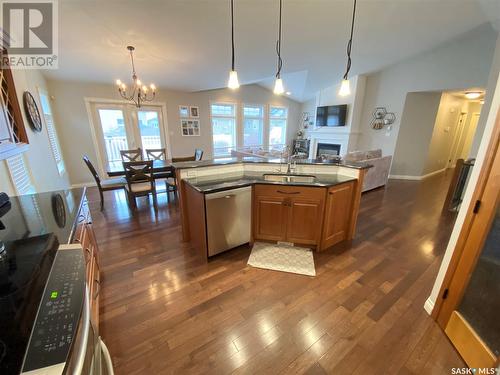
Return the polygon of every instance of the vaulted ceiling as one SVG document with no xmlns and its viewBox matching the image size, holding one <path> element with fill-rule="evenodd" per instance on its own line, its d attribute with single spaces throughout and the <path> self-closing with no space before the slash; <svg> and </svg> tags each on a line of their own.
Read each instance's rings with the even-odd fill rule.
<svg viewBox="0 0 500 375">
<path fill-rule="evenodd" d="M 136 66 L 141 79 L 146 82 L 154 81 L 158 86 L 189 91 L 207 90 L 226 86 L 230 64 L 230 33 L 229 0 L 59 0 L 59 69 L 45 72 L 49 78 L 113 83 L 116 78 L 128 79 L 130 75 L 130 61 L 125 47 L 130 44 L 136 46 Z M 499 11 L 498 0 L 358 0 L 357 20 L 354 37 L 352 74 L 371 72 L 431 48 L 491 20 L 492 12 Z M 283 75 L 286 87 L 297 101 L 307 99 L 316 91 L 340 80 L 345 68 L 345 53 L 352 9 L 352 0 L 284 0 L 282 56 L 284 60 Z M 236 67 L 242 84 L 253 83 L 270 85 L 276 68 L 275 46 L 277 33 L 278 0 L 235 0 Z"/>
</svg>

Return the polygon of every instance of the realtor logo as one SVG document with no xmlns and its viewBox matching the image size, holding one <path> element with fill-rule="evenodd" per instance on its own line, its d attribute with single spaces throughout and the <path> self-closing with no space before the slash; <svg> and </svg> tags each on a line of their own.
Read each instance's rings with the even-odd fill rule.
<svg viewBox="0 0 500 375">
<path fill-rule="evenodd" d="M 1 66 L 7 65 L 11 68 L 28 69 L 57 69 L 57 0 L 12 0 L 10 1 L 1 1 L 1 31 L 0 40 L 2 44 L 2 49 L 7 51 L 7 56 L 2 51 L 1 60 Z"/>
</svg>

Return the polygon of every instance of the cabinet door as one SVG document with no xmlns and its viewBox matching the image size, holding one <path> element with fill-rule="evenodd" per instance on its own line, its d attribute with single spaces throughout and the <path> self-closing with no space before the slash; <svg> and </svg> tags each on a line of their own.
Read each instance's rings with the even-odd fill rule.
<svg viewBox="0 0 500 375">
<path fill-rule="evenodd" d="M 290 242 L 304 244 L 310 244 L 314 245 L 318 243 L 322 222 L 322 201 L 320 200 L 303 199 L 299 198 L 294 198 L 290 200 L 289 208 L 290 212 L 289 213 L 287 229 L 287 241 Z"/>
<path fill-rule="evenodd" d="M 350 220 L 352 201 L 353 187 L 353 183 L 347 183 L 328 189 L 325 212 L 322 240 L 322 248 L 324 249 L 344 240 L 347 238 L 347 233 Z"/>
<path fill-rule="evenodd" d="M 285 204 L 285 198 L 279 197 L 255 196 L 254 212 L 255 214 L 254 226 L 254 238 L 257 239 L 281 241 L 284 241 L 286 236 L 286 231 L 287 207 Z"/>
</svg>

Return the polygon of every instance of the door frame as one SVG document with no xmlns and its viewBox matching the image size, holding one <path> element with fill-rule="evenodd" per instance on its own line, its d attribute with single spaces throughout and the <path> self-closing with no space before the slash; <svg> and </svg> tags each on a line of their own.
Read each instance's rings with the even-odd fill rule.
<svg viewBox="0 0 500 375">
<path fill-rule="evenodd" d="M 97 165 L 101 179 L 104 180 L 109 179 L 102 161 L 103 159 L 102 151 L 100 145 L 98 129 L 99 124 L 96 118 L 93 108 L 96 104 L 111 105 L 131 105 L 130 101 L 105 98 L 91 97 L 84 97 L 84 101 L 90 126 L 91 136 L 93 145 L 97 160 Z M 165 102 L 149 102 L 145 107 L 151 106 L 160 107 L 160 114 L 163 125 L 164 143 L 167 150 L 167 158 L 171 159 L 171 146 L 168 122 L 167 110 L 167 106 Z"/>
<path fill-rule="evenodd" d="M 482 250 L 483 242 L 479 243 L 473 248 L 468 248 L 467 254 L 464 249 L 468 239 L 473 225 L 479 216 L 474 212 L 475 202 L 480 201 L 485 191 L 487 181 L 493 166 L 496 154 L 500 151 L 500 109 L 497 113 L 494 128 L 491 135 L 491 139 L 488 145 L 483 164 L 469 205 L 465 217 L 462 227 L 457 240 L 453 254 L 441 285 L 440 290 L 431 315 L 437 322 L 441 328 L 445 329 L 451 315 L 452 311 L 456 309 L 461 300 L 466 287 L 469 273 L 456 276 L 463 279 L 462 287 L 454 290 L 450 290 L 450 286 L 456 274 L 460 262 L 465 255 L 472 260 L 469 271 L 473 269 Z"/>
</svg>

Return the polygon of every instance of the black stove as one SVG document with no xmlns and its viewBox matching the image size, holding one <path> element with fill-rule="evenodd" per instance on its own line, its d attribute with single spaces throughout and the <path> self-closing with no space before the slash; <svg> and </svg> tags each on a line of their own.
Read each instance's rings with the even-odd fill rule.
<svg viewBox="0 0 500 375">
<path fill-rule="evenodd" d="M 58 255 L 59 244 L 70 242 L 74 224 L 84 190 L 71 190 L 12 197 L 9 202 L 0 207 L 0 374 L 20 374 L 23 363 L 27 358 L 26 354 L 29 347 L 36 343 L 30 343 L 34 327 L 41 318 L 41 303 L 51 291 L 46 289 L 50 277 L 54 279 L 55 275 L 50 276 L 56 258 L 61 258 L 58 274 L 73 272 L 70 276 L 84 283 L 84 273 L 76 272 L 72 267 L 83 259 L 82 254 L 74 254 L 71 263 Z M 62 282 L 57 285 L 53 282 L 52 288 L 64 287 Z M 81 308 L 81 301 L 74 308 Z"/>
</svg>

